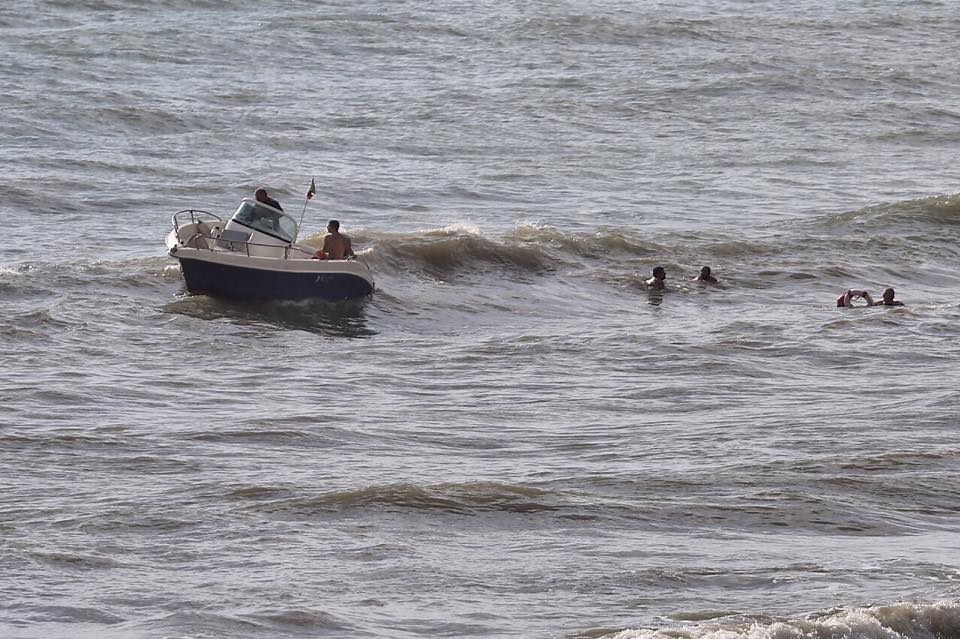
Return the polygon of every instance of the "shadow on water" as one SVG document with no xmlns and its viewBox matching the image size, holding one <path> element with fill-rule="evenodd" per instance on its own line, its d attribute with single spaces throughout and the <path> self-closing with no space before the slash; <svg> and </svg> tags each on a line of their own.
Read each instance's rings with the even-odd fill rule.
<svg viewBox="0 0 960 639">
<path fill-rule="evenodd" d="M 237 324 L 256 324 L 291 330 L 300 330 L 334 337 L 365 338 L 378 334 L 368 327 L 365 306 L 366 300 L 350 300 L 339 302 L 327 302 L 318 300 L 302 301 L 251 301 L 222 299 L 201 295 L 186 295 L 166 305 L 164 309 L 169 312 L 204 320 L 227 320 Z"/>
</svg>

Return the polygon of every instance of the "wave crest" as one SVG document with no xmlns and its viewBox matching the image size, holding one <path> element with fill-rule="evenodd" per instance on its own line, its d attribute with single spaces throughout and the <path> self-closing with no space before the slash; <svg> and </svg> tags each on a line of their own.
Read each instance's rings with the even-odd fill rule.
<svg viewBox="0 0 960 639">
<path fill-rule="evenodd" d="M 613 634 L 603 635 L 600 639 L 855 639 L 949 639 L 960 637 L 960 602 L 946 601 L 927 605 L 902 602 L 897 604 L 838 611 L 829 611 L 809 618 L 763 623 L 752 619 L 725 623 L 655 629 L 627 629 Z"/>
<path fill-rule="evenodd" d="M 430 230 L 415 234 L 372 234 L 368 237 L 358 238 L 373 243 L 372 249 L 362 254 L 375 270 L 402 273 L 421 271 L 431 276 L 445 278 L 456 274 L 481 273 L 494 269 L 521 275 L 552 270 L 556 265 L 556 257 L 550 255 L 544 246 L 495 239 L 462 227 Z"/>
<path fill-rule="evenodd" d="M 543 499 L 550 494 L 537 488 L 482 482 L 478 483 L 457 483 L 423 486 L 411 484 L 380 485 L 350 490 L 344 490 L 313 497 L 298 497 L 278 500 L 255 507 L 268 512 L 284 512 L 300 516 L 332 511 L 344 511 L 374 507 L 379 510 L 399 510 L 434 511 L 461 514 L 475 514 L 482 511 L 496 511 L 522 513 L 545 511 L 555 509 Z"/>
</svg>

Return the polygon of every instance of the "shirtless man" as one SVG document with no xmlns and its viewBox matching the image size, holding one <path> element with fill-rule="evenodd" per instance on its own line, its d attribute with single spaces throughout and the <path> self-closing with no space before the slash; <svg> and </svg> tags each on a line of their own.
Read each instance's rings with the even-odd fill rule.
<svg viewBox="0 0 960 639">
<path fill-rule="evenodd" d="M 350 257 L 355 257 L 351 244 L 350 238 L 346 235 L 340 233 L 339 230 L 340 223 L 336 220 L 329 220 L 327 228 L 328 233 L 324 238 L 322 250 L 326 255 L 328 259 L 335 260 L 341 260 Z"/>
<path fill-rule="evenodd" d="M 902 302 L 894 299 L 895 295 L 895 292 L 893 288 L 886 288 L 883 293 L 881 301 L 874 302 L 873 306 L 905 306 Z"/>
<path fill-rule="evenodd" d="M 698 276 L 697 276 L 692 280 L 705 283 L 715 284 L 719 283 L 716 277 L 712 276 L 711 272 L 711 268 L 708 266 L 703 266 Z"/>
<path fill-rule="evenodd" d="M 653 290 L 665 290 L 665 285 L 666 273 L 664 267 L 658 266 L 653 269 L 652 273 L 653 277 L 649 278 L 645 283 L 647 287 Z"/>
</svg>

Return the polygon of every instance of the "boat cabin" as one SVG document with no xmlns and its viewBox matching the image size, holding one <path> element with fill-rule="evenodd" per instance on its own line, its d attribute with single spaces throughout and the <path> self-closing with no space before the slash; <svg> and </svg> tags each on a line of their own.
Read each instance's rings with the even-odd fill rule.
<svg viewBox="0 0 960 639">
<path fill-rule="evenodd" d="M 233 215 L 227 223 L 216 242 L 216 249 L 245 252 L 252 256 L 267 257 L 283 257 L 286 248 L 290 247 L 295 240 L 298 228 L 297 222 L 283 211 L 249 198 L 244 198 Z"/>
</svg>

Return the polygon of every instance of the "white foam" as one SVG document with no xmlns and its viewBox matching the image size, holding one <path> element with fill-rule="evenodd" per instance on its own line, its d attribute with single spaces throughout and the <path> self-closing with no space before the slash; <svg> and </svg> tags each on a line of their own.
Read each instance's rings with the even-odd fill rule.
<svg viewBox="0 0 960 639">
<path fill-rule="evenodd" d="M 464 235 L 477 236 L 483 236 L 482 231 L 475 225 L 467 223 L 455 223 L 443 227 L 423 229 L 417 231 L 423 235 L 436 236 L 460 236 Z"/>
<path fill-rule="evenodd" d="M 891 605 L 847 610 L 808 619 L 795 619 L 764 624 L 737 622 L 654 629 L 628 629 L 606 636 L 602 639 L 932 639 L 957 635 L 960 631 L 960 602 L 945 602 L 925 605 L 903 602 Z"/>
</svg>

